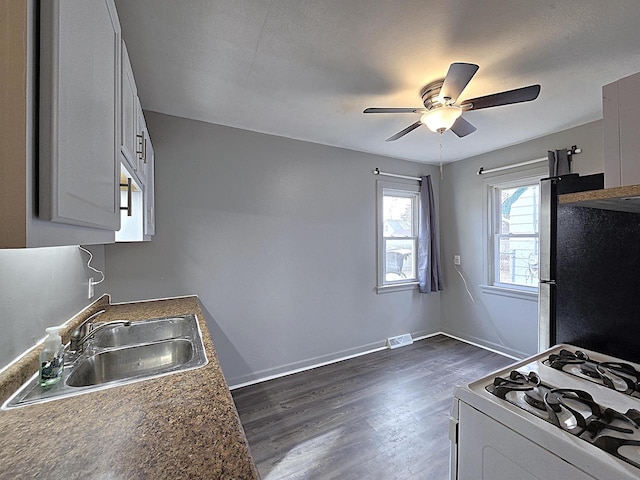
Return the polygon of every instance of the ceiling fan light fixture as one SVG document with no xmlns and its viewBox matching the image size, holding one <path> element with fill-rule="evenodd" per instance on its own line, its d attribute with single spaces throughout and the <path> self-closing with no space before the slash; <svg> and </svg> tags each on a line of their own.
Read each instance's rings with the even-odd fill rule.
<svg viewBox="0 0 640 480">
<path fill-rule="evenodd" d="M 433 132 L 441 133 L 451 128 L 455 122 L 462 114 L 462 110 L 460 107 L 453 105 L 444 106 L 432 109 L 423 114 L 419 120 Z"/>
</svg>

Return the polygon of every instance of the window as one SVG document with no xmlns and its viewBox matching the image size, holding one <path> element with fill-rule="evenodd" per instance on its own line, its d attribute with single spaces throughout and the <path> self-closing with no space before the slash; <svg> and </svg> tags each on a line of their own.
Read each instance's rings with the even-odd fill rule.
<svg viewBox="0 0 640 480">
<path fill-rule="evenodd" d="M 539 182 L 534 178 L 506 184 L 490 186 L 490 195 L 492 255 L 491 270 L 490 274 L 493 286 L 534 292 L 538 291 L 538 261 L 539 249 L 538 220 L 539 198 Z"/>
<path fill-rule="evenodd" d="M 412 287 L 417 284 L 417 242 L 418 228 L 419 190 L 417 186 L 382 181 L 378 181 L 378 288 L 401 287 Z"/>
</svg>

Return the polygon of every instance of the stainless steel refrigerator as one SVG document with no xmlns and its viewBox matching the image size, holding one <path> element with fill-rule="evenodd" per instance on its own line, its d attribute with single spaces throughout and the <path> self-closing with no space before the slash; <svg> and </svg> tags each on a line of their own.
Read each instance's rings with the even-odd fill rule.
<svg viewBox="0 0 640 480">
<path fill-rule="evenodd" d="M 573 288 L 567 289 L 569 283 L 565 280 L 559 289 L 558 280 L 558 260 L 565 258 L 564 239 L 575 235 L 571 228 L 564 219 L 566 210 L 564 206 L 559 209 L 558 200 L 558 195 L 584 191 L 602 189 L 604 185 L 604 174 L 580 176 L 576 173 L 542 179 L 540 183 L 539 239 L 539 324 L 538 349 L 541 351 L 561 341 L 568 342 L 566 336 L 558 335 L 558 319 L 561 327 L 566 323 L 564 317 L 558 318 L 558 312 L 559 302 L 567 302 L 567 295 Z M 566 268 L 566 262 L 560 261 L 561 269 Z M 565 309 L 561 307 L 560 310 L 564 316 Z M 572 303 L 578 299 L 570 299 Z"/>
</svg>

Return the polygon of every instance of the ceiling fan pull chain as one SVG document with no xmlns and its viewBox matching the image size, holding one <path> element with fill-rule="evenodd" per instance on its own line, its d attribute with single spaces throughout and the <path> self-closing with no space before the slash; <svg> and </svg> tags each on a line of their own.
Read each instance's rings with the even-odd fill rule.
<svg viewBox="0 0 640 480">
<path fill-rule="evenodd" d="M 442 156 L 442 136 L 443 132 L 440 132 L 439 143 L 439 162 L 440 178 L 442 181 L 443 177 Z"/>
</svg>

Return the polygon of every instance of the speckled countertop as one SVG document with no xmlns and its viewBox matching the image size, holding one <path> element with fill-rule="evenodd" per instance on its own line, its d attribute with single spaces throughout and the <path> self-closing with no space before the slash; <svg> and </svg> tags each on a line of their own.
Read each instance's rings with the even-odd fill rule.
<svg viewBox="0 0 640 480">
<path fill-rule="evenodd" d="M 632 185 L 618 187 L 565 194 L 558 196 L 559 203 L 590 208 L 628 212 L 636 213 L 640 213 L 640 185 Z"/>
<path fill-rule="evenodd" d="M 127 319 L 134 320 L 183 314 L 195 313 L 198 318 L 209 363 L 201 368 L 59 400 L 0 412 L 0 479 L 154 479 L 258 479 L 259 475 L 252 459 L 236 409 L 220 367 L 197 297 L 190 297 L 111 305 L 107 295 L 69 322 L 69 330 L 100 308 L 108 310 L 98 320 Z M 36 370 L 38 351 L 34 351 L 0 374 L 0 397 L 2 401 Z M 68 332 L 63 332 L 63 342 L 67 339 Z"/>
</svg>

